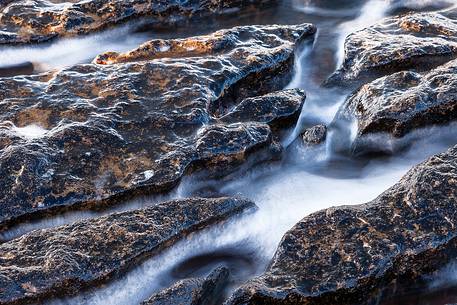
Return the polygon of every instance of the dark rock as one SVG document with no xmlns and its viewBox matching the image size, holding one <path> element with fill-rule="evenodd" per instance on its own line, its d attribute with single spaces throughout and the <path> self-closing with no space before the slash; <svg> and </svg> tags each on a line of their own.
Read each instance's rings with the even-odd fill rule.
<svg viewBox="0 0 457 305">
<path fill-rule="evenodd" d="M 4 78 L 0 80 L 0 174 L 3 178 L 0 187 L 0 225 L 7 226 L 14 222 L 70 208 L 100 208 L 137 195 L 167 191 L 176 185 L 184 174 L 203 168 L 210 175 L 219 176 L 229 173 L 253 151 L 264 150 L 266 159 L 277 158 L 280 151 L 268 124 L 276 125 L 276 121 L 298 117 L 305 97 L 301 90 L 290 90 L 252 99 L 247 98 L 281 89 L 292 77 L 294 44 L 314 34 L 315 28 L 308 24 L 289 26 L 247 26 L 187 40 L 199 41 L 220 39 L 226 42 L 213 57 L 210 45 L 203 57 L 180 53 L 179 56 L 105 65 L 91 64 L 73 66 L 58 72 L 26 77 Z M 254 108 L 259 112 L 246 114 L 241 113 Z"/>
<path fill-rule="evenodd" d="M 27 304 L 50 297 L 76 293 L 84 288 L 100 284 L 117 277 L 145 259 L 158 253 L 191 233 L 245 211 L 256 208 L 252 202 L 233 198 L 205 199 L 193 198 L 167 202 L 148 208 L 109 215 L 99 218 L 81 221 L 61 227 L 34 231 L 19 238 L 0 245 L 0 304 Z M 208 293 L 211 287 L 218 288 L 218 279 L 216 275 L 203 285 Z"/>
<path fill-rule="evenodd" d="M 390 6 L 388 13 L 388 15 L 398 15 L 407 13 L 413 10 L 416 12 L 424 12 L 431 11 L 444 10 L 453 6 L 452 1 L 446 0 L 424 1 L 415 1 L 393 0 L 389 0 Z"/>
<path fill-rule="evenodd" d="M 252 120 L 269 124 L 272 128 L 282 128 L 296 122 L 300 114 L 300 105 L 302 105 L 306 97 L 305 92 L 297 89 L 286 90 L 278 91 L 260 96 L 244 99 L 227 113 L 220 118 L 221 122 L 229 123 Z"/>
<path fill-rule="evenodd" d="M 275 1 L 272 0 L 237 0 L 221 1 L 217 0 L 205 1 L 198 0 L 194 1 L 181 1 L 177 0 L 165 1 L 134 0 L 130 1 L 116 0 L 101 0 L 79 1 L 74 0 L 62 1 L 53 0 L 17 1 L 2 1 L 0 3 L 0 44 L 42 42 L 61 36 L 71 36 L 93 32 L 122 22 L 140 17 L 148 17 L 151 23 L 162 26 L 180 21 L 205 15 L 221 14 L 230 9 L 240 9 L 252 5 L 258 6 Z"/>
<path fill-rule="evenodd" d="M 159 292 L 147 300 L 142 303 L 142 305 L 217 305 L 221 304 L 220 299 L 223 292 L 228 283 L 229 277 L 229 270 L 225 267 L 219 267 L 212 272 L 205 278 L 194 278 L 181 280 L 169 288 Z"/>
<path fill-rule="evenodd" d="M 377 147 L 378 133 L 383 133 L 390 137 L 399 138 L 404 136 L 409 132 L 418 128 L 447 123 L 457 118 L 457 59 L 426 73 L 421 74 L 414 72 L 399 72 L 376 80 L 363 86 L 347 99 L 337 115 L 336 120 L 357 121 L 357 131 L 352 149 L 357 151 L 379 150 L 383 147 Z"/>
<path fill-rule="evenodd" d="M 307 129 L 305 131 L 302 136 L 303 142 L 307 145 L 314 145 L 319 144 L 325 141 L 327 133 L 327 127 L 324 125 L 320 124 Z"/>
<path fill-rule="evenodd" d="M 327 81 L 327 85 L 355 86 L 386 75 L 408 69 L 414 69 L 418 71 L 425 71 L 436 67 L 457 57 L 457 21 L 438 13 L 418 13 L 389 18 L 374 26 L 356 32 L 348 36 L 345 43 L 345 57 L 342 66 Z"/>
<path fill-rule="evenodd" d="M 439 269 L 457 257 L 457 145 L 444 153 L 434 156 L 410 170 L 399 182 L 372 201 L 362 205 L 331 208 L 307 216 L 288 232 L 284 236 L 266 272 L 243 286 L 232 296 L 228 304 L 260 304 L 265 305 L 320 304 L 379 304 L 370 298 L 379 295 L 385 286 L 395 283 L 398 290 L 404 283 L 409 284 L 419 280 L 425 274 Z"/>
<path fill-rule="evenodd" d="M 34 64 L 31 62 L 23 62 L 23 63 L 12 65 L 4 66 L 0 66 L 0 77 L 8 77 L 18 75 L 28 75 L 33 73 L 35 69 Z"/>
</svg>

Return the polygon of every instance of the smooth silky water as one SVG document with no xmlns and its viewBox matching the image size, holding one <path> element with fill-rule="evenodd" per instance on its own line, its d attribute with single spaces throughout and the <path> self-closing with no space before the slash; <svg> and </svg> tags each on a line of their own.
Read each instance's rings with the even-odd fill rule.
<svg viewBox="0 0 457 305">
<path fill-rule="evenodd" d="M 218 265 L 228 265 L 233 276 L 232 290 L 245 281 L 263 272 L 285 232 L 306 215 L 331 206 L 360 204 L 373 199 L 395 183 L 413 166 L 430 156 L 455 144 L 457 124 L 417 130 L 400 140 L 409 147 L 393 156 L 368 157 L 355 159 L 333 152 L 334 134 L 330 128 L 326 143 L 307 149 L 300 144 L 299 136 L 303 129 L 319 123 L 329 124 L 349 92 L 321 88 L 321 83 L 342 63 L 344 38 L 350 33 L 370 25 L 388 15 L 413 10 L 435 10 L 451 5 L 455 1 L 371 0 L 321 0 L 321 6 L 311 5 L 312 1 L 284 0 L 279 7 L 265 9 L 261 11 L 233 12 L 220 17 L 210 18 L 191 27 L 177 27 L 172 29 L 152 30 L 146 23 L 137 31 L 138 22 L 93 35 L 60 40 L 38 46 L 3 47 L 0 51 L 0 68 L 30 62 L 35 68 L 30 73 L 58 69 L 78 63 L 89 63 L 97 54 L 107 51 L 126 51 L 151 38 L 175 38 L 207 33 L 237 25 L 279 23 L 283 24 L 314 23 L 319 29 L 313 44 L 305 44 L 298 47 L 293 78 L 287 88 L 303 88 L 308 95 L 297 125 L 281 138 L 286 151 L 281 161 L 245 168 L 222 180 L 209 180 L 198 174 L 185 177 L 176 189 L 165 195 L 139 198 L 100 212 L 70 212 L 43 220 L 19 225 L 0 235 L 0 239 L 9 240 L 32 230 L 56 226 L 117 211 L 123 211 L 153 205 L 164 200 L 194 196 L 234 195 L 249 198 L 259 206 L 258 211 L 244 215 L 195 234 L 143 263 L 120 278 L 102 287 L 83 292 L 77 296 L 54 300 L 49 304 L 136 304 L 149 297 L 152 293 L 170 285 L 182 278 L 205 275 Z M 429 289 L 422 290 L 421 297 L 407 296 L 379 303 L 386 305 L 402 304 L 433 305 L 457 302 L 457 293 L 453 288 L 457 283 L 457 265 L 449 265 L 436 276 L 428 278 Z M 11 125 L 19 135 L 29 139 L 46 136 L 47 131 L 35 124 L 21 129 Z M 14 74 L 25 74 L 19 68 Z"/>
</svg>

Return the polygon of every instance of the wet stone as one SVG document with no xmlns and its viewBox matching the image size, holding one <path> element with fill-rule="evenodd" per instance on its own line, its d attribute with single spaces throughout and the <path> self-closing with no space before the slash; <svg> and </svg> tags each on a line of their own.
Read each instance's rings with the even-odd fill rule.
<svg viewBox="0 0 457 305">
<path fill-rule="evenodd" d="M 242 199 L 230 198 L 208 199 L 193 198 L 165 202 L 148 208 L 113 214 L 94 219 L 79 221 L 65 226 L 34 231 L 19 238 L 0 245 L 0 304 L 27 304 L 56 296 L 75 294 L 82 289 L 99 285 L 120 276 L 131 268 L 192 233 L 241 213 L 255 209 L 254 203 Z M 197 292 L 201 298 L 208 297 L 222 286 L 227 270 L 221 270 L 201 282 L 196 281 L 193 288 L 190 282 L 184 290 Z"/>
<path fill-rule="evenodd" d="M 229 270 L 225 267 L 219 267 L 213 271 L 205 278 L 193 278 L 181 280 L 170 287 L 155 294 L 141 304 L 143 305 L 213 305 L 217 305 L 221 304 L 221 298 L 228 283 L 229 279 Z"/>
<path fill-rule="evenodd" d="M 197 57 L 194 50 L 175 52 L 172 46 L 166 56 L 158 55 L 155 49 L 146 56 L 124 55 L 130 59 L 125 62 L 77 65 L 58 71 L 38 75 L 0 79 L 0 174 L 3 178 L 0 187 L 0 226 L 6 227 L 20 221 L 70 209 L 102 208 L 135 196 L 167 191 L 175 186 L 183 175 L 202 169 L 210 176 L 217 177 L 231 172 L 253 152 L 262 151 L 264 160 L 277 159 L 281 151 L 273 130 L 298 117 L 306 96 L 299 89 L 277 92 L 291 80 L 295 45 L 305 39 L 312 39 L 315 29 L 311 24 L 288 26 L 245 26 L 216 32 L 210 35 L 179 40 L 201 44 L 208 41 L 205 52 Z M 177 40 L 165 41 L 161 40 L 147 43 L 153 45 L 165 43 L 171 46 L 179 44 Z"/>
<path fill-rule="evenodd" d="M 271 0 L 237 0 L 221 1 L 217 0 L 203 1 L 180 1 L 176 0 L 166 1 L 134 0 L 129 1 L 117 0 L 92 0 L 86 1 L 68 0 L 64 1 L 48 0 L 22 1 L 4 1 L 0 1 L 0 44 L 11 44 L 41 42 L 62 36 L 72 36 L 94 32 L 119 23 L 141 17 L 147 17 L 149 23 L 163 26 L 192 18 L 194 19 L 205 15 L 222 14 L 227 10 L 240 9 L 253 5 L 258 6 L 275 2 Z"/>
<path fill-rule="evenodd" d="M 336 207 L 317 212 L 306 217 L 285 234 L 266 272 L 262 275 L 250 281 L 235 292 L 227 304 L 276 304 L 320 304 L 378 304 L 377 296 L 384 294 L 386 287 L 393 285 L 399 292 L 404 286 L 421 280 L 423 275 L 436 271 L 457 258 L 457 209 L 457 145 L 447 151 L 432 157 L 411 169 L 399 182 L 371 202 L 361 205 Z"/>
<path fill-rule="evenodd" d="M 307 129 L 305 131 L 302 135 L 302 138 L 305 145 L 314 145 L 319 144 L 325 141 L 327 134 L 327 127 L 324 125 L 320 124 Z"/>
<path fill-rule="evenodd" d="M 348 87 L 357 86 L 383 76 L 404 70 L 412 69 L 418 71 L 425 71 L 436 67 L 457 57 L 457 19 L 450 14 L 444 13 L 426 13 L 410 14 L 388 18 L 378 24 L 356 32 L 348 36 L 345 43 L 345 54 L 342 66 L 327 80 L 326 84 Z"/>
<path fill-rule="evenodd" d="M 17 75 L 28 75 L 33 73 L 35 69 L 34 64 L 31 62 L 23 62 L 23 63 L 12 65 L 4 66 L 0 66 L 0 77 L 9 77 Z"/>
<path fill-rule="evenodd" d="M 425 73 L 410 72 L 410 71 L 396 73 L 376 80 L 363 86 L 345 101 L 335 119 L 340 120 L 357 122 L 357 130 L 353 144 L 352 150 L 357 152 L 368 151 L 382 151 L 384 141 L 379 141 L 380 137 L 399 138 L 416 129 L 449 123 L 457 118 L 457 59 Z"/>
</svg>

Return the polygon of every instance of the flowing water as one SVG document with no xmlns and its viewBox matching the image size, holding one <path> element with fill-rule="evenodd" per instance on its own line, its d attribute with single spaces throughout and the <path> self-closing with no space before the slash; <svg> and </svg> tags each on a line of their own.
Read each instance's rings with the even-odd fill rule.
<svg viewBox="0 0 457 305">
<path fill-rule="evenodd" d="M 306 89 L 307 99 L 298 123 L 281 139 L 286 150 L 281 161 L 242 169 L 228 178 L 220 180 L 209 180 L 197 175 L 186 177 L 175 190 L 168 195 L 136 199 L 102 212 L 71 212 L 48 219 L 20 225 L 1 235 L 0 239 L 7 240 L 36 229 L 61 225 L 115 211 L 127 210 L 155 204 L 168 199 L 192 196 L 220 194 L 242 196 L 252 200 L 258 205 L 259 210 L 193 235 L 153 258 L 148 260 L 118 280 L 99 288 L 84 292 L 74 297 L 52 301 L 51 304 L 133 304 L 141 302 L 154 292 L 182 278 L 207 274 L 214 267 L 223 264 L 229 267 L 234 277 L 232 289 L 265 269 L 284 233 L 306 215 L 331 206 L 363 203 L 371 200 L 395 183 L 413 166 L 433 154 L 440 152 L 455 143 L 457 125 L 453 125 L 417 130 L 399 141 L 409 144 L 408 148 L 393 156 L 352 159 L 335 153 L 333 148 L 334 138 L 331 128 L 325 144 L 311 148 L 304 148 L 298 141 L 300 131 L 317 123 L 329 124 L 349 92 L 324 89 L 319 85 L 342 62 L 344 38 L 350 33 L 374 23 L 386 16 L 407 11 L 433 10 L 452 5 L 454 1 L 386 0 L 321 0 L 319 6 L 310 4 L 314 1 L 283 0 L 279 7 L 257 11 L 230 13 L 222 17 L 208 18 L 198 26 L 158 30 L 150 30 L 146 23 L 138 30 L 134 30 L 138 24 L 128 24 L 116 29 L 85 37 L 59 40 L 45 45 L 0 48 L 0 74 L 26 74 L 57 69 L 74 64 L 90 62 L 96 55 L 105 51 L 126 51 L 151 38 L 174 38 L 206 33 L 236 25 L 277 23 L 288 24 L 311 22 L 319 28 L 314 44 L 300 46 L 296 56 L 295 75 L 288 87 Z M 400 299 L 381 301 L 384 305 L 403 304 L 435 305 L 456 302 L 457 267 L 444 265 L 441 273 L 429 279 L 429 288 L 421 292 L 421 297 L 407 295 Z M 14 129 L 21 137 L 32 138 L 46 136 L 46 130 L 34 125 Z"/>
</svg>

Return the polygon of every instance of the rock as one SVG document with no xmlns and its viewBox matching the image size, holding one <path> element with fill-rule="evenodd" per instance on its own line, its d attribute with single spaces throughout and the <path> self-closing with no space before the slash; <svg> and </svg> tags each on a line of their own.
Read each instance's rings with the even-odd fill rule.
<svg viewBox="0 0 457 305">
<path fill-rule="evenodd" d="M 34 64 L 31 62 L 24 62 L 22 63 L 13 65 L 5 66 L 0 66 L 0 77 L 8 77 L 18 75 L 28 75 L 33 73 L 35 69 Z"/>
<path fill-rule="evenodd" d="M 418 128 L 447 123 L 457 118 L 457 59 L 428 72 L 422 74 L 408 71 L 396 73 L 376 80 L 363 86 L 347 99 L 337 114 L 336 119 L 348 121 L 357 120 L 357 130 L 352 149 L 356 151 L 369 151 L 384 150 L 379 144 L 379 133 L 385 133 L 388 137 L 399 138 L 404 136 L 409 132 Z M 386 141 L 382 141 L 384 146 Z"/>
<path fill-rule="evenodd" d="M 305 145 L 314 145 L 319 144 L 325 141 L 327 133 L 327 127 L 324 125 L 320 124 L 307 129 L 306 129 L 302 136 L 303 141 Z"/>
<path fill-rule="evenodd" d="M 300 114 L 300 105 L 302 105 L 306 96 L 304 91 L 295 89 L 278 91 L 263 95 L 244 99 L 237 105 L 231 109 L 228 113 L 220 117 L 220 121 L 228 123 L 251 120 L 266 123 L 275 128 L 282 128 L 296 122 Z"/>
<path fill-rule="evenodd" d="M 452 7 L 453 5 L 452 0 L 450 0 L 421 1 L 395 0 L 389 0 L 390 6 L 388 13 L 388 15 L 396 15 L 408 13 L 412 10 L 417 11 L 431 11 L 444 10 Z"/>
<path fill-rule="evenodd" d="M 250 281 L 235 292 L 227 304 L 289 304 L 342 304 L 378 304 L 379 300 L 371 301 L 371 297 L 380 296 L 384 287 L 392 283 L 397 289 L 420 280 L 422 275 L 439 269 L 457 257 L 457 145 L 446 152 L 432 157 L 410 170 L 399 182 L 372 201 L 362 205 L 331 208 L 307 216 L 285 234 L 266 272 L 262 275 Z"/>
<path fill-rule="evenodd" d="M 48 0 L 36 0 L 32 1 L 0 1 L 0 44 L 33 43 L 46 41 L 56 37 L 77 35 L 91 33 L 122 22 L 143 17 L 147 17 L 150 24 L 163 26 L 185 20 L 211 14 L 223 14 L 226 10 L 241 9 L 251 5 L 263 5 L 275 1 L 271 0 L 237 0 L 221 1 L 217 0 L 205 1 L 180 1 L 176 0 L 168 1 L 134 0 L 129 1 L 117 0 L 62 1 Z"/>
<path fill-rule="evenodd" d="M 229 275 L 229 270 L 225 267 L 219 267 L 212 272 L 205 278 L 194 278 L 181 280 L 169 288 L 159 292 L 147 300 L 142 303 L 142 305 L 213 305 L 221 304 L 220 301 L 221 294 L 228 283 Z"/>
<path fill-rule="evenodd" d="M 94 219 L 80 221 L 61 227 L 34 231 L 19 238 L 0 245 L 0 304 L 28 304 L 51 297 L 76 293 L 82 289 L 112 280 L 143 260 L 159 253 L 160 251 L 192 233 L 245 211 L 255 208 L 253 203 L 245 200 L 232 198 L 208 199 L 191 198 L 167 202 L 143 209 L 113 214 Z M 216 284 L 217 277 L 209 279 L 206 285 Z"/>
<path fill-rule="evenodd" d="M 221 176 L 230 172 L 254 151 L 265 150 L 264 158 L 270 160 L 279 156 L 280 150 L 269 125 L 277 125 L 276 121 L 298 117 L 306 95 L 299 90 L 270 93 L 281 88 L 291 79 L 295 43 L 312 36 L 316 30 L 311 24 L 290 26 L 248 26 L 217 32 L 213 35 L 193 38 L 197 41 L 218 37 L 227 43 L 213 56 L 210 51 L 203 56 L 195 56 L 191 49 L 189 57 L 181 52 L 179 56 L 105 65 L 93 64 L 77 65 L 60 71 L 31 76 L 0 79 L 0 174 L 3 178 L 0 184 L 0 227 L 5 228 L 15 222 L 69 209 L 102 208 L 138 195 L 168 191 L 176 185 L 182 176 L 193 171 L 204 169 L 210 176 Z M 241 113 L 254 108 L 258 109 L 256 113 Z M 267 93 L 264 97 L 248 98 Z"/>
<path fill-rule="evenodd" d="M 418 71 L 425 71 L 436 67 L 457 57 L 457 21 L 438 13 L 418 13 L 388 18 L 376 25 L 356 32 L 348 36 L 345 43 L 345 56 L 341 67 L 327 80 L 326 85 L 351 86 L 356 86 L 386 75 L 409 69 L 414 69 Z"/>
</svg>

